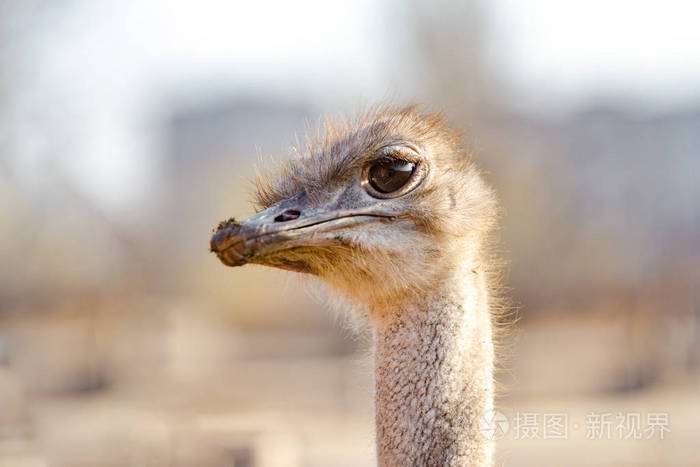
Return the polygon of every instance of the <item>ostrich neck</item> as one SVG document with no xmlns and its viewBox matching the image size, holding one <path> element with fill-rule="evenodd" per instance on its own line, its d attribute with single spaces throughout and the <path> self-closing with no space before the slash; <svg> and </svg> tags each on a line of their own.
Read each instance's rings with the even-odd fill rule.
<svg viewBox="0 0 700 467">
<path fill-rule="evenodd" d="M 493 407 L 493 376 L 494 354 L 487 292 L 484 277 L 468 269 L 453 273 L 441 283 L 439 290 L 429 291 L 420 298 L 394 307 L 375 329 L 376 419 L 378 457 L 380 466 L 417 465 L 460 465 L 471 466 L 492 465 L 493 446 L 479 431 L 478 418 Z"/>
</svg>

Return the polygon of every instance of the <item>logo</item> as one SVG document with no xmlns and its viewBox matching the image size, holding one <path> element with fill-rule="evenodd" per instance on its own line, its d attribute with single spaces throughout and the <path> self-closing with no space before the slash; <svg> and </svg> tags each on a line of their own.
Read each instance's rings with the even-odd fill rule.
<svg viewBox="0 0 700 467">
<path fill-rule="evenodd" d="M 507 417 L 501 412 L 492 410 L 485 413 L 478 419 L 479 431 L 484 438 L 494 441 L 502 438 L 509 432 L 509 423 Z"/>
</svg>

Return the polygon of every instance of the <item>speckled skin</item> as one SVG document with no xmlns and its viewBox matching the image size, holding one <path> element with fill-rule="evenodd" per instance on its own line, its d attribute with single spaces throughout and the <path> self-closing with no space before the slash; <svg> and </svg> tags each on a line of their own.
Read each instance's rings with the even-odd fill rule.
<svg viewBox="0 0 700 467">
<path fill-rule="evenodd" d="M 477 420 L 480 415 L 493 409 L 493 346 L 487 294 L 481 277 L 470 270 L 460 269 L 444 280 L 442 289 L 416 300 L 400 304 L 375 327 L 376 395 L 376 420 L 378 457 L 380 466 L 431 465 L 448 466 L 492 466 L 493 444 L 479 433 Z"/>
</svg>

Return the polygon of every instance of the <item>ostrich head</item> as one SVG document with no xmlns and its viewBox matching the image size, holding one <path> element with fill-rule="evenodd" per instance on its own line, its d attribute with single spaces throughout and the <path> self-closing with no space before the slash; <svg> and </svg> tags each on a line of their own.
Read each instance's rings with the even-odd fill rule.
<svg viewBox="0 0 700 467">
<path fill-rule="evenodd" d="M 457 135 L 446 128 L 440 114 L 418 112 L 414 106 L 397 110 L 386 108 L 375 110 L 355 121 L 327 124 L 322 136 L 308 142 L 306 147 L 275 168 L 257 176 L 257 214 L 240 222 L 233 219 L 220 224 L 211 240 L 211 249 L 228 267 L 255 263 L 316 275 L 355 303 L 375 308 L 411 294 L 424 293 L 440 281 L 443 275 L 464 262 L 465 256 L 474 260 L 470 267 L 478 268 L 485 240 L 496 221 L 497 207 L 493 194 L 459 145 Z"/>
</svg>

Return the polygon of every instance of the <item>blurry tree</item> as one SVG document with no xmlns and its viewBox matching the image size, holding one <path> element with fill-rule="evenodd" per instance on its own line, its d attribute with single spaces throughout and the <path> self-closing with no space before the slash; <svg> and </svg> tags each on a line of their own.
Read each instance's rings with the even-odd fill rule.
<svg viewBox="0 0 700 467">
<path fill-rule="evenodd" d="M 425 100 L 435 107 L 446 109 L 451 117 L 470 123 L 475 112 L 486 111 L 497 102 L 493 78 L 487 54 L 487 35 L 485 27 L 486 16 L 484 7 L 480 1 L 468 0 L 427 2 L 419 0 L 405 2 L 390 1 L 387 6 L 387 42 L 390 52 L 390 72 L 392 80 L 416 98 Z"/>
<path fill-rule="evenodd" d="M 51 102 L 51 93 L 42 91 L 40 77 L 36 77 L 34 57 L 46 47 L 42 34 L 49 24 L 59 28 L 62 20 L 69 16 L 77 2 L 73 0 L 7 0 L 0 3 L 0 220 L 0 262 L 13 266 L 0 269 L 0 298 L 29 299 L 47 295 L 121 288 L 127 282 L 133 287 L 145 286 L 148 255 L 134 238 L 77 187 L 74 179 L 67 174 L 64 164 L 73 154 L 70 138 L 79 122 L 64 116 L 66 110 L 57 102 Z"/>
</svg>

